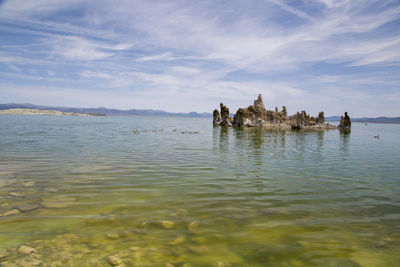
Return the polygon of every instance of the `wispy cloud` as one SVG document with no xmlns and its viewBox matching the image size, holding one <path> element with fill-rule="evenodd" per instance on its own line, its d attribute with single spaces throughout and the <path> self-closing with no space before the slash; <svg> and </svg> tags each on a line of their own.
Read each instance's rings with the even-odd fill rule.
<svg viewBox="0 0 400 267">
<path fill-rule="evenodd" d="M 129 96 L 143 101 L 131 105 L 156 105 L 167 110 L 184 111 L 206 111 L 221 100 L 230 101 L 234 110 L 244 100 L 251 100 L 260 92 L 265 94 L 266 101 L 271 105 L 292 105 L 296 108 L 301 101 L 307 110 L 318 109 L 324 105 L 333 113 L 341 113 L 344 107 L 361 110 L 373 100 L 379 101 L 383 111 L 390 105 L 383 95 L 392 95 L 395 87 L 399 88 L 400 42 L 400 5 L 398 1 L 358 0 L 313 0 L 295 1 L 275 0 L 253 1 L 165 1 L 123 0 L 116 3 L 104 0 L 94 2 L 77 0 L 65 1 L 38 0 L 30 1 L 15 0 L 4 2 L 0 7 L 0 33 L 3 37 L 0 46 L 0 70 L 10 83 L 17 73 L 20 79 L 14 78 L 15 85 L 21 84 L 24 79 L 32 81 L 35 75 L 42 84 L 47 81 L 53 85 L 59 79 L 59 87 L 65 87 L 65 80 L 73 80 L 83 94 L 86 88 L 101 88 L 102 92 L 109 91 L 109 103 L 122 103 L 111 92 L 123 92 Z M 345 92 L 352 92 L 352 97 L 342 95 L 342 86 Z M 87 94 L 96 94 L 92 89 L 86 89 Z M 36 74 L 28 73 L 28 69 L 36 69 Z M 382 73 L 387 73 L 384 80 L 380 79 Z"/>
<path fill-rule="evenodd" d="M 137 61 L 170 61 L 175 59 L 170 52 L 165 52 L 167 53 L 157 54 L 158 55 L 145 56 L 138 58 Z"/>
<path fill-rule="evenodd" d="M 278 6 L 285 11 L 290 13 L 298 17 L 306 20 L 312 22 L 317 22 L 317 20 L 313 17 L 302 11 L 287 4 L 283 1 L 279 0 L 268 0 L 268 2 L 272 3 Z"/>
<path fill-rule="evenodd" d="M 102 48 L 95 43 L 78 37 L 65 37 L 63 38 L 56 38 L 51 45 L 53 53 L 60 56 L 64 57 L 65 59 L 76 60 L 94 60 L 107 58 L 112 56 L 113 54 L 109 52 L 105 52 Z"/>
</svg>

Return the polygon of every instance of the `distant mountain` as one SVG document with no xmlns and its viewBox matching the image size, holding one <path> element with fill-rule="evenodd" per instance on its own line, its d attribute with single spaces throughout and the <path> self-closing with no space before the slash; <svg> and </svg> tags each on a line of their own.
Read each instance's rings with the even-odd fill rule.
<svg viewBox="0 0 400 267">
<path fill-rule="evenodd" d="M 353 122 L 372 123 L 400 123 L 400 117 L 380 117 L 372 118 L 364 117 L 362 118 L 351 118 L 352 123 Z M 332 116 L 330 117 L 326 117 L 326 121 L 340 121 L 341 116 Z"/>
<path fill-rule="evenodd" d="M 172 113 L 160 110 L 155 110 L 149 109 L 147 110 L 133 109 L 128 110 L 110 109 L 102 107 L 94 108 L 79 108 L 69 107 L 49 106 L 37 105 L 29 103 L 15 104 L 17 103 L 11 103 L 9 104 L 0 104 L 0 110 L 3 110 L 17 108 L 28 109 L 51 110 L 55 110 L 65 112 L 83 113 L 92 114 L 102 114 L 110 116 L 115 115 L 142 115 L 165 116 L 192 117 L 212 117 L 212 113 L 199 113 L 195 112 L 185 113 Z"/>
<path fill-rule="evenodd" d="M 0 104 L 0 110 L 3 110 L 17 108 L 29 109 L 50 110 L 55 110 L 65 112 L 81 113 L 92 114 L 102 114 L 110 116 L 117 115 L 141 115 L 164 116 L 193 117 L 212 117 L 212 113 L 199 113 L 195 112 L 185 113 L 173 113 L 160 110 L 144 109 L 133 109 L 125 110 L 113 109 L 109 109 L 104 107 L 90 108 L 81 108 L 67 107 L 51 106 L 37 105 L 29 103 L 11 103 L 7 104 Z M 355 122 L 370 123 L 400 123 L 400 117 L 384 117 L 368 118 L 364 117 L 362 118 L 351 118 L 351 121 Z M 326 117 L 326 121 L 330 122 L 335 121 L 340 121 L 340 116 L 329 116 L 331 117 Z M 235 114 L 231 114 L 232 117 Z"/>
<path fill-rule="evenodd" d="M 368 123 L 366 122 L 373 123 L 400 123 L 400 117 L 377 117 L 375 118 L 358 118 L 352 119 L 352 121 L 357 122 L 363 122 Z"/>
<path fill-rule="evenodd" d="M 340 121 L 341 116 L 331 116 L 329 117 L 325 117 L 325 120 L 331 122 L 336 121 Z M 353 120 L 353 118 L 350 119 Z"/>
</svg>

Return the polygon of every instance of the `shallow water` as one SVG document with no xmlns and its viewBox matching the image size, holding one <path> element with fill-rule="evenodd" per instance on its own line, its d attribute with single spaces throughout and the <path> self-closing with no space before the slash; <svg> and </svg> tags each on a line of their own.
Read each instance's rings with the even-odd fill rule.
<svg viewBox="0 0 400 267">
<path fill-rule="evenodd" d="M 275 131 L 259 129 L 240 129 L 213 127 L 209 118 L 137 117 L 90 117 L 1 115 L 0 120 L 0 215 L 0 262 L 49 266 L 108 266 L 112 255 L 127 266 L 400 266 L 400 125 L 354 123 L 351 133 L 342 133 L 336 130 L 307 132 Z M 27 255 L 16 252 L 21 245 L 32 247 L 37 251 Z M 379 140 L 372 137 L 379 134 Z"/>
</svg>

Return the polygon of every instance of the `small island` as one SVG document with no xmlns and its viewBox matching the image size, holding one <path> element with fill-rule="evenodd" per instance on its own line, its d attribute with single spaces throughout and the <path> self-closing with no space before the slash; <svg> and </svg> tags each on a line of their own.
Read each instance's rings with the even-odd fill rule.
<svg viewBox="0 0 400 267">
<path fill-rule="evenodd" d="M 82 113 L 66 112 L 55 110 L 50 110 L 30 109 L 24 109 L 16 108 L 14 109 L 0 110 L 0 114 L 4 114 L 23 115 L 61 115 L 80 116 L 106 116 L 103 114 L 92 114 Z"/>
<path fill-rule="evenodd" d="M 233 118 L 230 117 L 229 108 L 220 103 L 220 113 L 216 108 L 213 113 L 213 125 L 218 126 L 254 127 L 262 127 L 297 130 L 303 129 L 316 130 L 335 129 L 340 128 L 338 129 L 348 130 L 351 126 L 351 121 L 346 111 L 344 116 L 342 116 L 339 126 L 335 126 L 325 122 L 324 111 L 319 112 L 318 117 L 313 117 L 306 113 L 304 110 L 288 117 L 286 106 L 283 106 L 280 112 L 276 106 L 274 111 L 265 109 L 261 94 L 259 94 L 258 98 L 254 100 L 254 104 L 249 106 L 246 108 L 239 108 Z"/>
</svg>

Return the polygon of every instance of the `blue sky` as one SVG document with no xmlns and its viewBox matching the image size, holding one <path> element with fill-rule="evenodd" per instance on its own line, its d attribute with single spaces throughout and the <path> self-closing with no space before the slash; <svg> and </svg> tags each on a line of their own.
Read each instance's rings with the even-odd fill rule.
<svg viewBox="0 0 400 267">
<path fill-rule="evenodd" d="M 380 0 L 259 0 L 202 1 L 80 0 L 14 0 L 0 2 L 0 103 L 28 103 L 82 107 L 103 107 L 126 109 L 160 109 L 173 112 L 211 112 L 222 100 L 234 113 L 238 107 L 249 106 L 260 92 L 267 108 L 286 105 L 290 114 L 303 109 L 315 116 L 322 109 L 328 115 L 338 115 L 347 110 L 351 116 L 400 116 L 400 1 Z"/>
</svg>

